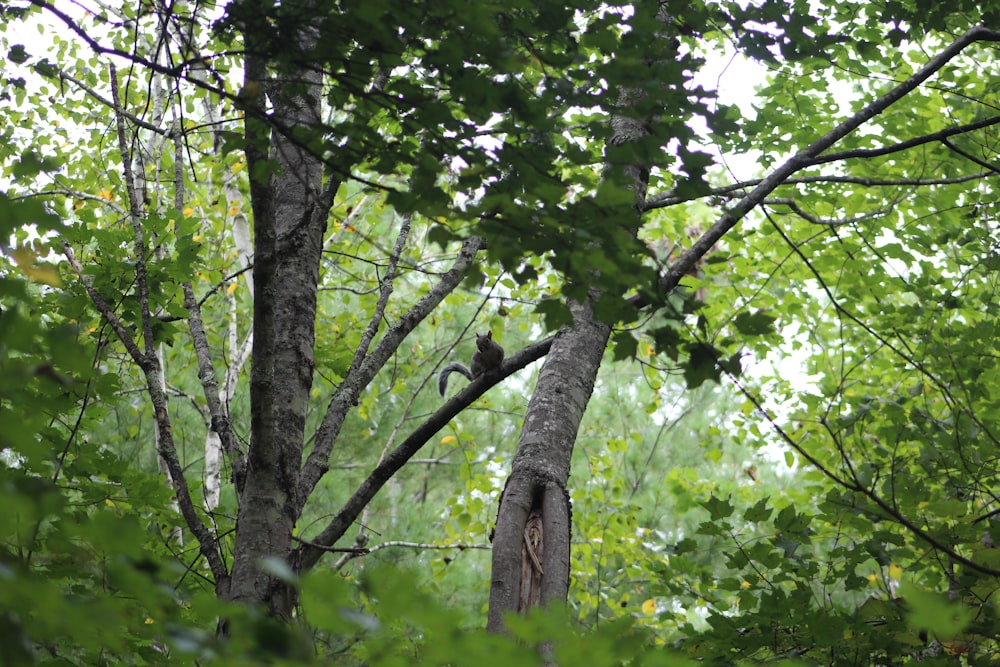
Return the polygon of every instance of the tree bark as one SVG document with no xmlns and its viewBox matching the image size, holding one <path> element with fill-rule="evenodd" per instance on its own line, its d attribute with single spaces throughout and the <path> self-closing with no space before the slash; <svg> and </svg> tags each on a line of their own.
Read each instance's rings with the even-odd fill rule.
<svg viewBox="0 0 1000 667">
<path fill-rule="evenodd" d="M 573 303 L 574 324 L 556 335 L 531 399 L 510 475 L 501 499 L 494 539 L 491 586 L 487 628 L 492 631 L 502 631 L 504 613 L 523 610 L 535 602 L 542 604 L 565 600 L 569 584 L 570 507 L 567 483 L 575 438 L 593 387 L 610 332 L 607 325 L 595 319 L 587 306 Z"/>
<path fill-rule="evenodd" d="M 322 189 L 322 164 L 306 147 L 293 139 L 320 125 L 321 70 L 308 66 L 308 57 L 316 42 L 316 30 L 305 23 L 298 29 L 293 47 L 300 56 L 298 70 L 283 71 L 279 78 L 268 78 L 266 56 L 248 54 L 245 84 L 247 151 L 254 219 L 254 332 L 251 383 L 251 437 L 246 484 L 238 512 L 230 596 L 235 601 L 263 603 L 274 618 L 288 619 L 294 603 L 294 590 L 270 568 L 261 568 L 262 563 L 288 563 L 293 528 L 300 512 L 297 491 L 303 449 L 306 413 L 314 366 L 315 317 L 322 243 L 335 182 Z M 264 115 L 264 93 L 274 107 L 271 118 L 280 120 L 280 126 L 272 126 Z"/>
<path fill-rule="evenodd" d="M 571 509 L 567 486 L 574 443 L 610 334 L 610 327 L 594 317 L 588 303 L 570 303 L 573 325 L 556 336 L 529 405 L 511 472 L 500 503 L 495 533 L 487 630 L 502 632 L 504 614 L 566 600 L 569 587 Z M 633 192 L 633 207 L 621 211 L 623 225 L 637 230 L 650 174 L 649 164 L 621 163 L 607 157 L 602 180 L 628 188 Z M 615 152 L 615 147 L 640 140 L 650 134 L 650 120 L 626 114 L 616 114 L 610 119 L 611 133 L 607 140 L 607 154 Z M 628 88 L 618 91 L 618 108 L 628 111 L 646 95 L 643 90 Z M 666 26 L 670 21 L 662 6 L 656 16 Z M 590 289 L 590 298 L 598 294 L 596 288 Z"/>
</svg>

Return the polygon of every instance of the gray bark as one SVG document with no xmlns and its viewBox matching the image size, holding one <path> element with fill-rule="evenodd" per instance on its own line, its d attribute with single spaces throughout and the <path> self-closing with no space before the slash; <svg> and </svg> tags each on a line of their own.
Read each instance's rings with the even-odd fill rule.
<svg viewBox="0 0 1000 667">
<path fill-rule="evenodd" d="M 570 508 L 567 485 L 573 448 L 580 423 L 591 394 L 610 331 L 607 325 L 595 319 L 587 306 L 575 304 L 571 306 L 574 317 L 573 326 L 560 331 L 553 342 L 530 402 L 511 472 L 501 500 L 494 540 L 488 628 L 493 631 L 502 630 L 504 613 L 526 609 L 534 599 L 543 604 L 565 601 L 569 583 Z M 529 517 L 541 513 L 541 548 L 527 533 Z M 522 546 L 527 541 L 533 545 L 529 551 L 538 562 L 524 563 Z M 533 572 L 537 586 L 523 586 L 522 572 Z"/>
<path fill-rule="evenodd" d="M 247 148 L 255 231 L 253 360 L 251 378 L 251 440 L 246 484 L 238 512 L 230 597 L 235 601 L 264 603 L 273 617 L 288 619 L 295 599 L 293 589 L 260 564 L 267 560 L 288 562 L 293 528 L 299 512 L 297 493 L 304 439 L 305 421 L 314 367 L 315 318 L 322 243 L 335 184 L 322 191 L 322 164 L 306 147 L 290 140 L 296 130 L 319 126 L 321 73 L 305 64 L 296 71 L 283 73 L 281 79 L 268 79 L 264 56 L 248 55 L 245 90 L 258 95 L 247 111 Z M 295 46 L 305 62 L 315 43 L 315 31 L 308 25 L 301 27 Z M 266 92 L 280 125 L 272 126 L 264 116 L 262 90 Z M 278 171 L 267 179 L 269 159 Z"/>
<path fill-rule="evenodd" d="M 610 327 L 596 319 L 587 304 L 570 303 L 574 325 L 560 332 L 554 341 L 529 405 L 511 472 L 500 503 L 495 533 L 487 630 L 501 632 L 505 613 L 521 612 L 534 605 L 566 602 L 569 586 L 569 548 L 571 532 L 571 510 L 567 486 L 574 443 L 610 334 Z M 607 163 L 602 178 L 623 184 L 634 192 L 634 207 L 621 211 L 622 217 L 638 218 L 645 198 L 650 170 L 647 164 L 616 165 Z M 624 113 L 610 118 L 611 134 L 607 141 L 609 148 L 640 140 L 651 133 L 649 120 Z M 618 92 L 618 106 L 626 112 L 645 96 L 644 90 L 624 89 Z M 661 21 L 669 22 L 661 8 Z"/>
</svg>

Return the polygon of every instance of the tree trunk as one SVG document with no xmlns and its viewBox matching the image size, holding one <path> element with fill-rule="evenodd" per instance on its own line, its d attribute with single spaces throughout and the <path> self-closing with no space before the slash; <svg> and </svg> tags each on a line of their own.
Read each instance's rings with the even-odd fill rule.
<svg viewBox="0 0 1000 667">
<path fill-rule="evenodd" d="M 487 625 L 488 631 L 502 631 L 504 614 L 567 599 L 569 584 L 569 549 L 571 533 L 571 510 L 567 486 L 574 443 L 610 334 L 610 327 L 595 318 L 588 304 L 570 303 L 574 324 L 556 336 L 529 405 L 512 470 L 500 502 L 494 539 L 490 600 Z M 634 207 L 622 211 L 622 223 L 637 230 L 650 172 L 648 164 L 607 161 L 602 180 L 632 190 Z M 618 146 L 641 140 L 650 133 L 648 119 L 616 114 L 610 119 L 611 133 L 607 141 L 609 155 Z M 628 109 L 644 97 L 644 91 L 630 88 L 619 91 L 619 108 Z M 669 20 L 661 8 L 656 16 L 665 23 Z"/>
<path fill-rule="evenodd" d="M 503 628 L 503 615 L 508 612 L 521 611 L 532 605 L 566 600 L 569 583 L 569 548 L 571 516 L 567 485 L 573 448 L 580 423 L 591 394 L 610 331 L 609 327 L 594 318 L 587 306 L 573 305 L 574 324 L 557 335 L 541 371 L 537 387 L 531 399 L 510 475 L 501 499 L 494 539 L 488 629 L 496 632 Z"/>
<path fill-rule="evenodd" d="M 312 381 L 317 293 L 322 246 L 334 184 L 322 191 L 321 164 L 301 142 L 291 140 L 320 125 L 321 72 L 302 64 L 297 71 L 283 71 L 280 79 L 268 79 L 264 55 L 248 55 L 244 92 L 249 104 L 246 113 L 247 151 L 254 219 L 254 332 L 251 383 L 251 439 L 246 484 L 239 507 L 230 596 L 235 601 L 264 603 L 273 617 L 287 619 L 294 603 L 294 592 L 270 567 L 262 569 L 261 564 L 288 565 L 293 527 L 298 517 L 297 489 L 303 449 L 306 411 Z M 301 56 L 297 62 L 307 62 L 315 42 L 315 31 L 306 24 L 297 31 L 294 48 Z M 265 92 L 281 125 L 272 128 L 263 116 Z"/>
</svg>

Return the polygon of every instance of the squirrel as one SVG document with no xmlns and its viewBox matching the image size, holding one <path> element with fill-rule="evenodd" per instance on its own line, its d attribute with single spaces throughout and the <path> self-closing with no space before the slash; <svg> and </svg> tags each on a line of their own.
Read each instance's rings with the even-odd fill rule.
<svg viewBox="0 0 1000 667">
<path fill-rule="evenodd" d="M 463 375 L 471 381 L 488 371 L 496 369 L 501 365 L 504 357 L 504 349 L 492 339 L 492 331 L 484 335 L 477 334 L 477 350 L 473 355 L 469 367 L 457 362 L 452 362 L 448 364 L 440 371 L 438 379 L 438 386 L 441 396 L 445 396 L 448 380 L 448 375 L 453 372 L 457 372 Z"/>
</svg>

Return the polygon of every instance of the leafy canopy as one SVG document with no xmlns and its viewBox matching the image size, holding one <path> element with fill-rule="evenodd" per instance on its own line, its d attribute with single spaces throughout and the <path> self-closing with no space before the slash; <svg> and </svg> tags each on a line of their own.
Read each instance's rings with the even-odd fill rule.
<svg viewBox="0 0 1000 667">
<path fill-rule="evenodd" d="M 1000 19 L 991 3 L 833 3 L 785 2 L 735 3 L 368 2 L 176 4 L 168 18 L 191 29 L 192 41 L 157 50 L 157 16 L 143 3 L 69 16 L 59 6 L 4 7 L 4 187 L 0 210 L 0 486 L 4 491 L 0 634 L 13 662 L 125 660 L 308 662 L 314 650 L 370 663 L 537 662 L 536 641 L 552 639 L 557 662 L 673 662 L 663 644 L 694 660 L 763 661 L 794 655 L 821 664 L 854 664 L 936 653 L 939 661 L 996 656 L 996 382 L 995 109 L 990 45 L 972 45 L 919 87 L 793 175 L 665 294 L 663 272 L 762 175 L 730 173 L 720 156 L 750 155 L 765 174 L 923 65 L 959 33 Z M 219 601 L 157 469 L 146 403 L 134 398 L 138 378 L 78 279 L 49 260 L 66 240 L 85 261 L 87 280 L 133 328 L 141 319 L 123 177 L 107 103 L 111 54 L 128 54 L 135 66 L 119 77 L 135 141 L 147 154 L 145 233 L 158 244 L 148 263 L 151 303 L 177 401 L 175 431 L 190 447 L 183 462 L 197 476 L 206 426 L 195 361 L 183 325 L 183 281 L 197 285 L 216 354 L 240 347 L 251 306 L 231 229 L 248 208 L 240 117 L 256 94 L 237 80 L 246 52 L 264 57 L 279 72 L 316 57 L 326 77 L 324 126 L 292 136 L 346 183 L 336 194 L 319 318 L 318 373 L 331 383 L 341 379 L 373 302 L 383 238 L 411 213 L 417 229 L 398 294 L 414 300 L 429 289 L 440 250 L 473 233 L 488 238 L 488 254 L 471 283 L 498 285 L 503 299 L 490 315 L 510 341 L 537 339 L 536 312 L 552 327 L 565 320 L 564 300 L 600 288 L 599 315 L 615 325 L 615 359 L 641 359 L 606 404 L 599 390 L 578 467 L 575 613 L 587 634 L 542 617 L 511 621 L 513 639 L 452 632 L 476 617 L 476 597 L 457 613 L 392 584 L 400 575 L 314 572 L 300 584 L 310 636 Z M 473 457 L 521 404 L 508 393 L 498 409 L 439 447 L 465 455 L 459 490 L 426 473 L 409 497 L 454 500 L 452 517 L 425 509 L 421 521 L 462 538 L 487 533 L 497 476 Z M 386 442 L 414 407 L 403 405 L 446 337 L 420 330 L 394 378 L 372 388 L 347 428 L 342 466 L 375 460 L 369 441 Z M 771 68 L 751 110 L 723 105 L 694 76 L 723 43 Z M 451 334 L 494 294 L 469 293 L 440 311 L 440 331 Z M 335 510 L 358 480 L 347 473 L 322 489 L 302 523 Z M 166 150 L 164 124 L 163 90 L 174 90 L 184 152 Z M 210 517 L 229 558 L 235 501 L 230 488 Z M 46 27 L 47 51 L 22 36 L 42 11 L 79 29 L 69 34 Z M 788 350 L 803 358 L 810 380 L 760 369 Z M 709 393 L 707 382 L 737 376 L 753 361 L 736 397 Z M 615 118 L 630 118 L 642 128 L 633 141 L 612 143 Z M 317 17 L 316 48 L 303 54 L 292 35 Z M 236 425 L 248 423 L 246 391 L 236 391 L 228 407 Z M 690 436 L 671 448 L 655 445 L 674 422 Z M 215 640 L 214 623 L 223 616 L 233 623 L 230 643 Z M 627 169 L 649 170 L 648 192 L 638 193 Z M 382 517 L 417 508 L 386 499 Z M 158 176 L 180 172 L 184 187 Z"/>
</svg>

